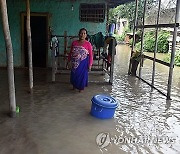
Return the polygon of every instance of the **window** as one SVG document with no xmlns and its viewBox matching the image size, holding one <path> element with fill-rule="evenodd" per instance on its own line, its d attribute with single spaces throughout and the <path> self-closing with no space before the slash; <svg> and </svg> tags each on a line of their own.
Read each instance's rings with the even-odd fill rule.
<svg viewBox="0 0 180 154">
<path fill-rule="evenodd" d="M 123 21 L 122 23 L 124 28 L 127 24 L 127 21 Z"/>
<path fill-rule="evenodd" d="M 99 3 L 95 4 L 80 4 L 80 21 L 85 22 L 104 22 L 105 16 L 105 4 L 102 4 Z"/>
</svg>

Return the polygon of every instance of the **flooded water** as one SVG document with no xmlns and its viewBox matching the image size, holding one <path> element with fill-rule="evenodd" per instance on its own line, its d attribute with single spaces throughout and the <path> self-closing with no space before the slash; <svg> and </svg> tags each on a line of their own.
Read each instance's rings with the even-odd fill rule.
<svg viewBox="0 0 180 154">
<path fill-rule="evenodd" d="M 157 87 L 166 94 L 167 94 L 167 87 L 169 71 L 169 67 L 165 66 L 161 64 L 156 63 L 156 67 L 155 82 L 155 86 Z M 180 67 L 175 66 L 174 68 L 173 75 L 172 92 L 172 99 L 180 99 L 179 95 L 180 87 Z M 145 60 L 144 64 L 145 64 L 142 70 L 143 70 L 142 77 L 149 81 L 151 84 L 152 74 L 152 61 L 148 60 Z M 161 60 L 163 60 L 168 55 L 161 53 L 157 53 L 157 58 Z M 145 54 L 153 57 L 153 53 L 145 53 Z"/>
<path fill-rule="evenodd" d="M 122 45 L 118 47 L 117 54 L 115 58 L 115 68 L 113 85 L 107 84 L 107 75 L 103 76 L 99 74 L 90 74 L 89 82 L 89 86 L 81 93 L 74 91 L 69 83 L 69 73 L 56 75 L 56 82 L 51 84 L 51 71 L 44 69 L 34 69 L 34 89 L 33 94 L 28 94 L 28 70 L 24 70 L 18 69 L 15 71 L 16 97 L 17 104 L 20 108 L 20 112 L 16 118 L 10 118 L 6 115 L 9 110 L 8 99 L 7 72 L 3 69 L 0 70 L 0 144 L 0 153 L 5 154 L 103 154 L 123 154 L 127 153 L 138 154 L 163 154 L 180 154 L 180 95 L 180 91 L 179 68 L 175 68 L 175 70 L 171 101 L 167 101 L 165 96 L 161 95 L 158 91 L 153 90 L 145 83 L 134 77 L 127 75 L 130 50 L 128 46 Z M 92 117 L 89 113 L 91 108 L 91 99 L 95 94 L 109 94 L 118 100 L 119 106 L 116 111 L 114 119 L 103 120 Z M 166 82 L 167 78 L 168 70 L 165 66 L 157 65 L 156 70 L 156 74 L 155 85 L 165 92 L 168 84 Z M 144 66 L 142 72 L 142 78 L 150 81 L 152 72 L 151 61 L 145 60 Z"/>
<path fill-rule="evenodd" d="M 180 153 L 180 139 L 179 141 L 180 133 L 180 114 L 179 110 L 180 106 L 180 85 L 179 87 L 180 79 L 180 68 L 176 67 L 174 71 L 174 76 L 172 94 L 172 101 L 167 101 L 165 96 L 162 95 L 155 90 L 151 91 L 151 87 L 134 77 L 128 76 L 127 73 L 127 63 L 129 60 L 129 47 L 122 45 L 118 47 L 118 53 L 116 57 L 115 74 L 115 79 L 112 90 L 111 94 L 119 100 L 120 105 L 116 114 L 116 128 L 117 132 L 113 135 L 116 139 L 116 145 L 119 149 L 119 153 L 123 152 L 132 153 L 167 153 L 165 154 L 174 153 Z M 167 87 L 168 68 L 158 63 L 156 67 L 156 72 L 155 85 L 162 90 L 166 89 Z M 152 62 L 146 59 L 142 71 L 142 78 L 148 81 L 151 81 L 152 67 Z M 125 138 L 129 139 L 128 142 Z M 119 145 L 118 142 L 118 137 L 119 139 Z M 135 140 L 133 144 L 133 139 Z"/>
</svg>

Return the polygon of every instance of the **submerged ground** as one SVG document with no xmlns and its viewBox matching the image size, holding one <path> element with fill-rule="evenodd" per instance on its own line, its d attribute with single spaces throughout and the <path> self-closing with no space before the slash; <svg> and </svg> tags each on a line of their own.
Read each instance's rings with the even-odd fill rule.
<svg viewBox="0 0 180 154">
<path fill-rule="evenodd" d="M 50 70 L 42 69 L 36 69 L 34 72 L 34 92 L 32 95 L 28 93 L 28 70 L 23 70 L 19 69 L 15 71 L 16 95 L 17 104 L 20 108 L 20 112 L 16 118 L 10 118 L 6 115 L 9 109 L 8 100 L 7 71 L 2 69 L 0 71 L 0 153 L 5 154 L 98 154 L 105 153 L 103 154 L 146 153 L 157 153 L 173 154 L 180 153 L 180 103 L 180 77 L 178 74 L 179 68 L 175 68 L 175 70 L 171 101 L 166 101 L 166 97 L 162 95 L 155 90 L 151 91 L 151 88 L 145 83 L 132 76 L 128 76 L 127 72 L 129 57 L 129 47 L 122 45 L 118 47 L 115 66 L 114 81 L 112 86 L 108 84 L 108 77 L 97 74 L 90 74 L 89 85 L 82 93 L 74 91 L 69 83 L 69 74 L 58 74 L 56 83 L 51 83 L 51 74 Z M 91 107 L 91 99 L 95 94 L 111 94 L 119 103 L 114 119 L 104 120 L 96 119 L 89 114 Z M 157 65 L 155 84 L 164 92 L 166 92 L 168 70 L 165 66 Z M 151 79 L 152 61 L 146 60 L 142 72 L 142 77 L 150 82 Z"/>
</svg>

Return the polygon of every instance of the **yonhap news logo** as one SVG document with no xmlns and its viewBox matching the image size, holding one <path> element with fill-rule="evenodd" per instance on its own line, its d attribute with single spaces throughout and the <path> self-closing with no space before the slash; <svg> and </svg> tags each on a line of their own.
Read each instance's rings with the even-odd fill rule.
<svg viewBox="0 0 180 154">
<path fill-rule="evenodd" d="M 125 144 L 173 144 L 175 142 L 175 138 L 170 137 L 166 136 L 136 136 L 118 136 L 116 135 L 112 136 L 107 132 L 100 132 L 96 137 L 96 142 L 97 146 L 101 149 L 105 148 L 110 144 L 120 145 Z"/>
<path fill-rule="evenodd" d="M 111 142 L 111 141 L 109 133 L 105 132 L 101 132 L 103 133 L 99 133 L 96 138 L 96 142 L 99 148 L 103 149 L 104 148 L 108 146 Z"/>
</svg>

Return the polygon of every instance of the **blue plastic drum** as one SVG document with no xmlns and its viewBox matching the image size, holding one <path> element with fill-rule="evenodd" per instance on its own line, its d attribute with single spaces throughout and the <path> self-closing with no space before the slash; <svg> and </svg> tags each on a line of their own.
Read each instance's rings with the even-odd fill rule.
<svg viewBox="0 0 180 154">
<path fill-rule="evenodd" d="M 96 95 L 91 99 L 92 103 L 91 110 L 91 115 L 98 118 L 102 119 L 106 119 L 113 118 L 115 111 L 118 106 L 118 105 L 117 101 L 112 97 L 107 95 L 98 94 L 100 95 Z"/>
<path fill-rule="evenodd" d="M 109 25 L 109 29 L 108 32 L 111 37 L 114 33 L 115 29 L 115 24 L 113 23 Z"/>
</svg>

